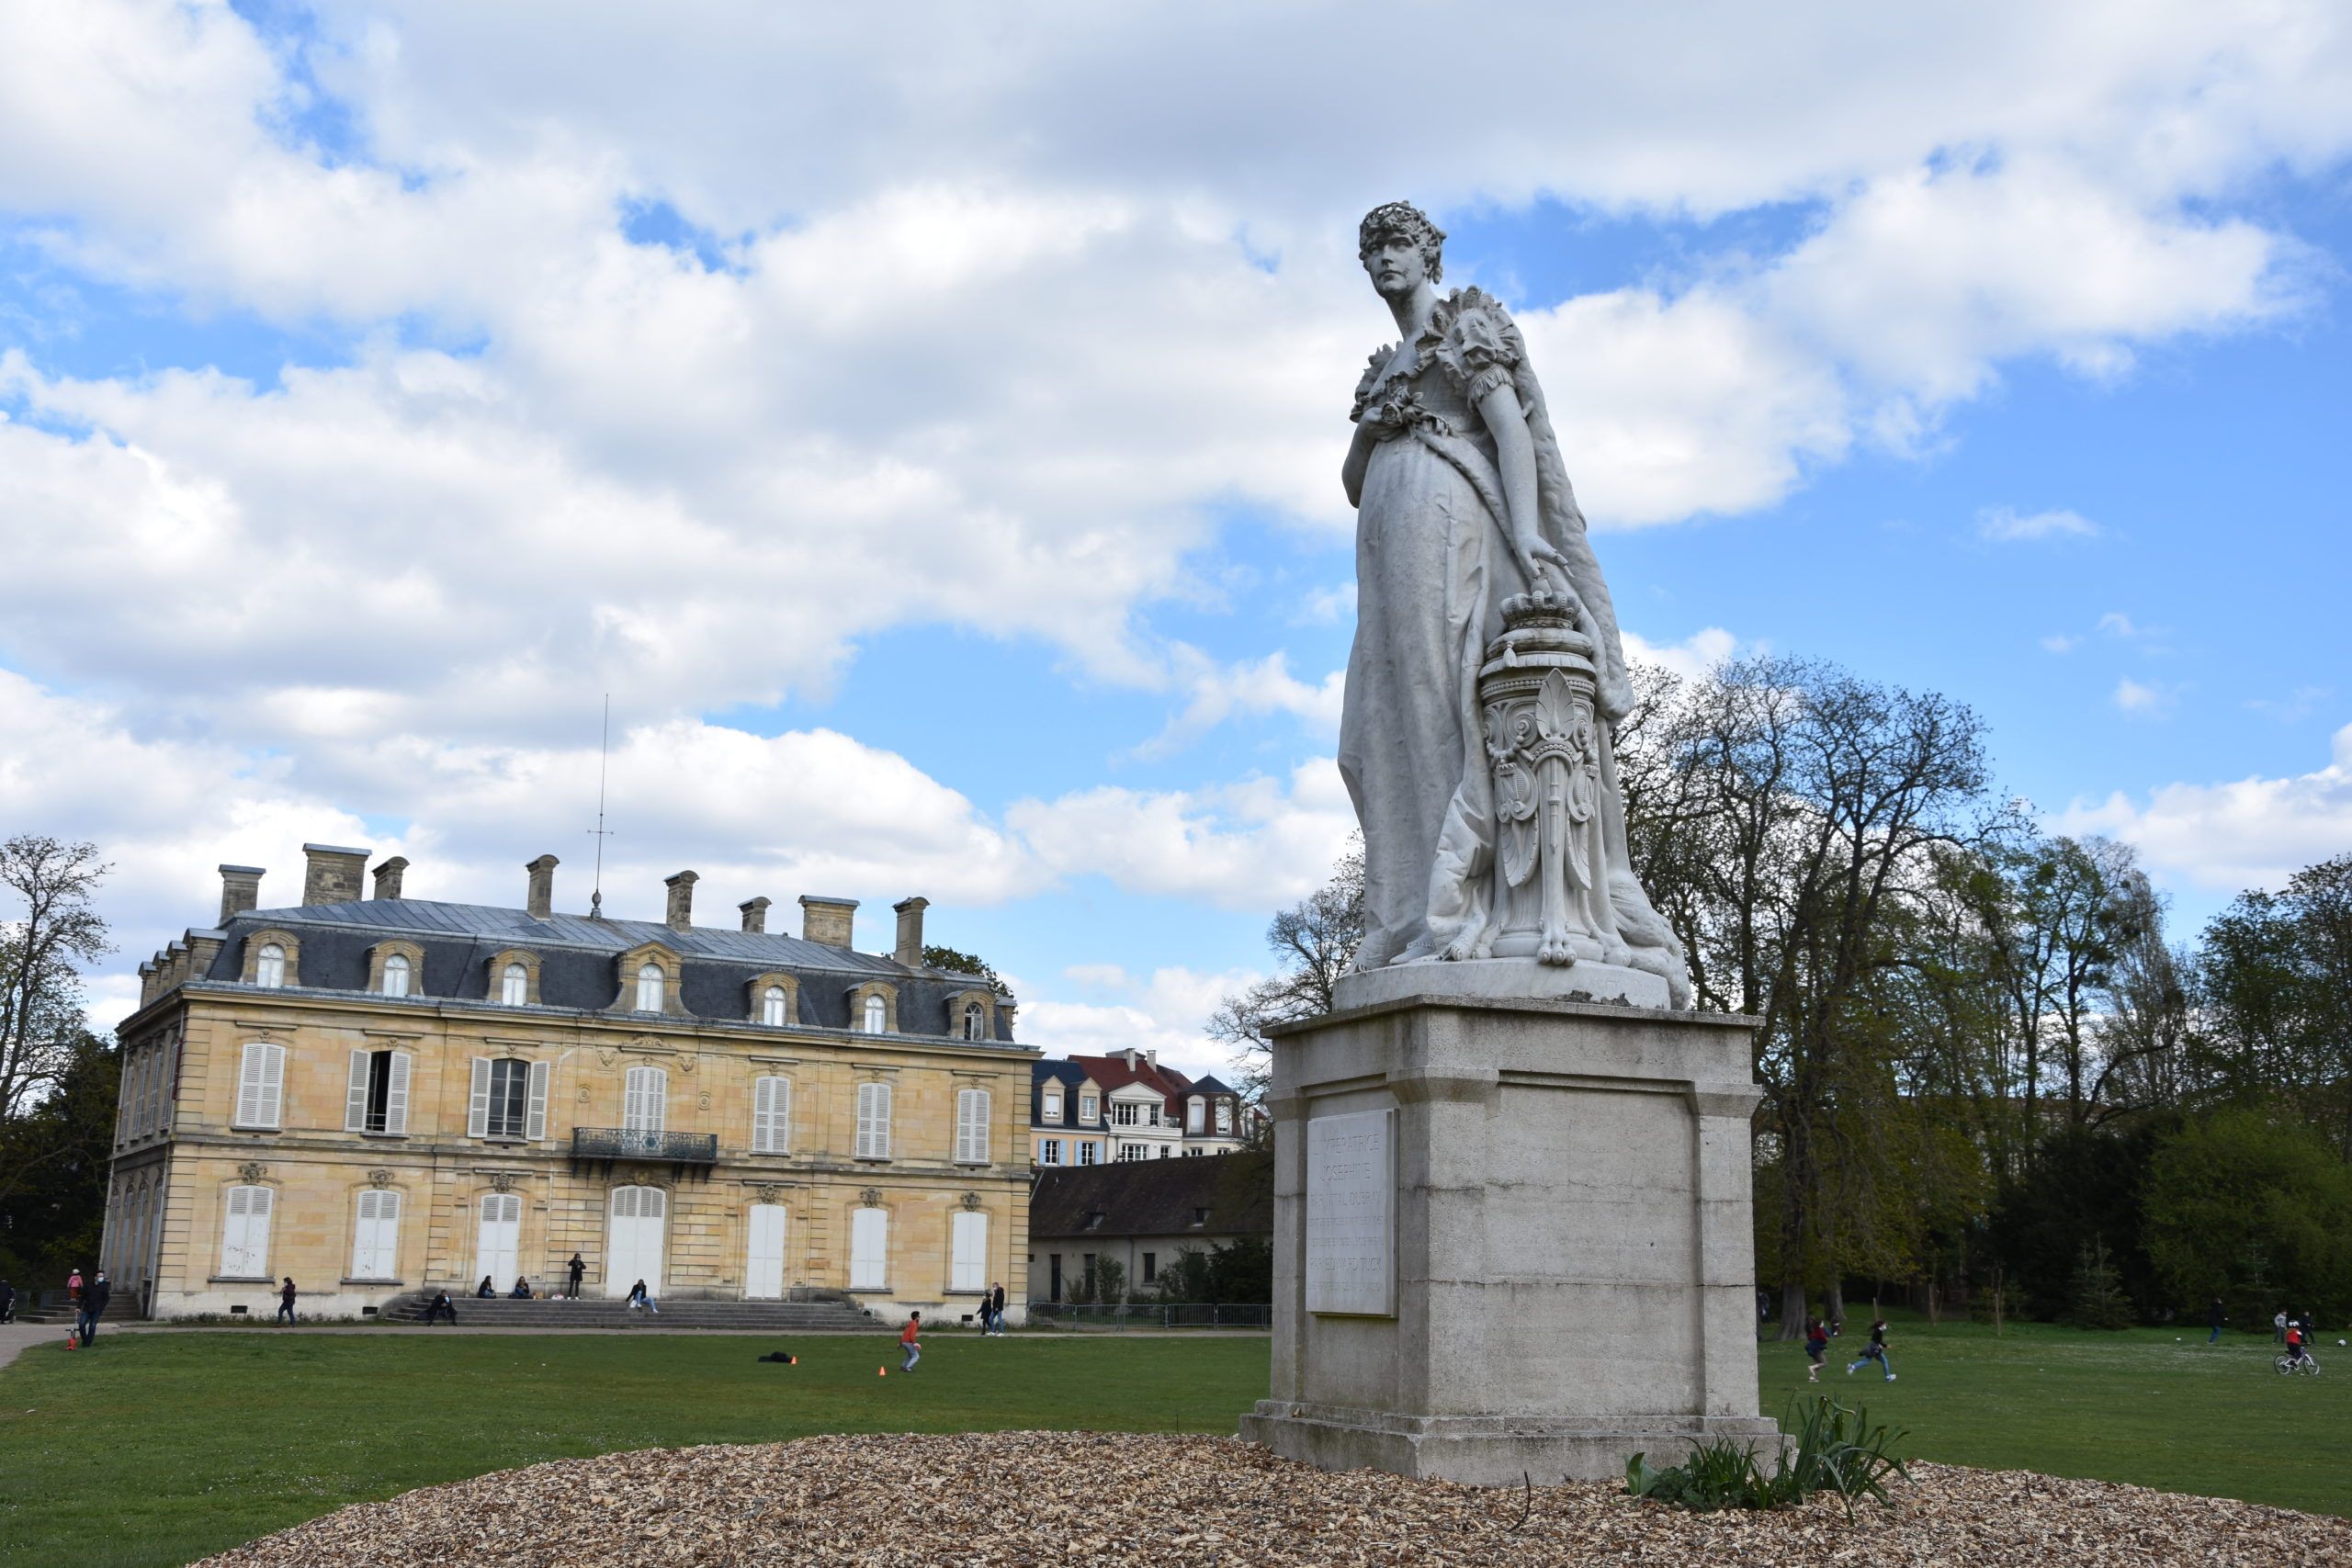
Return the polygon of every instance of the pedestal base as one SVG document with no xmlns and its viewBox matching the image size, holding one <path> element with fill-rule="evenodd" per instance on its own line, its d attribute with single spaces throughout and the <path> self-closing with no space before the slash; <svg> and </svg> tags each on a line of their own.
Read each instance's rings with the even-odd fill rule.
<svg viewBox="0 0 2352 1568">
<path fill-rule="evenodd" d="M 1780 1440 L 1773 1422 L 1758 1418 L 1751 1207 L 1749 1020 L 1625 1006 L 1433 993 L 1450 977 L 1482 984 L 1479 964 L 1436 963 L 1351 976 L 1348 1002 L 1397 976 L 1421 983 L 1413 994 L 1351 1007 L 1276 1034 L 1270 1107 L 1276 1117 L 1272 1396 L 1241 1420 L 1242 1436 L 1327 1469 L 1359 1466 L 1485 1484 L 1618 1477 L 1634 1451 L 1665 1464 L 1717 1436 L 1770 1450 Z"/>
<path fill-rule="evenodd" d="M 1340 1011 L 1366 1008 L 1418 997 L 1473 1000 L 1560 1000 L 1665 1010 L 1671 998 L 1666 979 L 1646 971 L 1585 959 L 1567 965 L 1543 964 L 1532 958 L 1491 958 L 1447 962 L 1432 961 L 1396 964 L 1345 974 L 1334 987 L 1334 1003 Z"/>
<path fill-rule="evenodd" d="M 1269 1400 L 1240 1419 L 1239 1435 L 1280 1455 L 1329 1470 L 1370 1468 L 1405 1476 L 1444 1479 L 1475 1485 L 1520 1485 L 1525 1478 L 1546 1485 L 1561 1480 L 1621 1481 L 1630 1455 L 1640 1453 L 1656 1468 L 1678 1463 L 1694 1447 L 1724 1437 L 1751 1447 L 1763 1458 L 1777 1454 L 1783 1439 L 1776 1422 L 1758 1417 L 1605 1422 L 1530 1416 L 1421 1416 Z"/>
</svg>

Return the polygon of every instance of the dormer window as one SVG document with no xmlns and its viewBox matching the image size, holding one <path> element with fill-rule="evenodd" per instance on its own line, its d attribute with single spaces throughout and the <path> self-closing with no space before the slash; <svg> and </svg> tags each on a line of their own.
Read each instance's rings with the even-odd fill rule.
<svg viewBox="0 0 2352 1568">
<path fill-rule="evenodd" d="M 763 992 L 762 1009 L 762 1022 L 770 1027 L 782 1027 L 786 1021 L 786 993 L 782 986 L 771 985 Z"/>
<path fill-rule="evenodd" d="M 659 964 L 647 962 L 638 971 L 636 1011 L 659 1013 L 663 1010 L 666 976 Z"/>
<path fill-rule="evenodd" d="M 1216 1127 L 1219 1135 L 1230 1134 L 1233 1129 L 1234 1114 L 1234 1102 L 1228 1099 L 1219 1099 L 1216 1103 Z"/>
<path fill-rule="evenodd" d="M 409 959 L 405 955 L 394 954 L 385 958 L 383 966 L 381 994 L 390 997 L 406 997 L 410 992 L 411 966 Z"/>
<path fill-rule="evenodd" d="M 985 1010 L 978 1001 L 966 1004 L 963 1015 L 963 1037 L 967 1041 L 979 1041 L 985 1038 Z"/>
<path fill-rule="evenodd" d="M 286 953 L 284 947 L 277 943 L 269 943 L 261 948 L 255 966 L 255 985 L 266 987 L 282 987 L 285 984 Z"/>
<path fill-rule="evenodd" d="M 519 962 L 511 962 L 504 968 L 502 978 L 501 999 L 503 1004 L 518 1006 L 527 1003 L 529 989 L 529 976 L 526 965 Z"/>
<path fill-rule="evenodd" d="M 1188 1100 L 1186 1111 L 1186 1132 L 1190 1134 L 1201 1134 L 1205 1129 L 1205 1111 L 1204 1103 L 1198 1099 Z"/>
<path fill-rule="evenodd" d="M 1091 1125 L 1099 1121 L 1099 1099 L 1093 1092 L 1085 1092 L 1079 1097 L 1079 1117 L 1081 1123 Z"/>
<path fill-rule="evenodd" d="M 1059 1123 L 1063 1119 L 1063 1098 L 1059 1092 L 1048 1091 L 1043 1095 L 1041 1119 L 1049 1123 Z"/>
<path fill-rule="evenodd" d="M 863 1031 L 870 1034 L 879 1034 L 887 1032 L 888 1008 L 885 999 L 877 995 L 869 995 L 865 1001 L 863 1010 Z"/>
</svg>

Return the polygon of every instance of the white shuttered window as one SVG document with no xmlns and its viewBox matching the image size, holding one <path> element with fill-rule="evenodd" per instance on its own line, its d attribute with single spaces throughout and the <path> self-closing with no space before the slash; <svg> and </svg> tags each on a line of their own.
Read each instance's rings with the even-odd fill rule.
<svg viewBox="0 0 2352 1568">
<path fill-rule="evenodd" d="M 258 1042 L 243 1047 L 235 1123 L 239 1127 L 276 1129 L 281 1125 L 285 1047 Z"/>
<path fill-rule="evenodd" d="M 786 1011 L 787 997 L 786 990 L 781 986 L 771 986 L 765 989 L 763 1001 L 763 1021 L 766 1026 L 782 1027 L 787 1021 Z"/>
<path fill-rule="evenodd" d="M 880 1083 L 865 1083 L 858 1086 L 855 1155 L 861 1158 L 883 1159 L 890 1156 L 891 1086 Z"/>
<path fill-rule="evenodd" d="M 950 1289 L 956 1292 L 978 1292 L 986 1288 L 988 1217 L 983 1213 L 964 1212 L 953 1214 Z"/>
<path fill-rule="evenodd" d="M 543 1140 L 547 1134 L 546 1125 L 550 1065 L 543 1060 L 530 1063 L 528 1074 L 526 1123 L 524 1136 L 534 1142 Z"/>
<path fill-rule="evenodd" d="M 397 1191 L 379 1190 L 363 1190 L 358 1197 L 350 1273 L 354 1280 L 386 1280 L 397 1279 L 397 1236 L 401 1198 Z"/>
<path fill-rule="evenodd" d="M 760 1154 L 781 1154 L 788 1151 L 791 1083 L 788 1079 L 779 1077 L 760 1077 L 755 1082 L 752 1152 Z"/>
<path fill-rule="evenodd" d="M 228 1189 L 220 1270 L 223 1277 L 244 1279 L 268 1278 L 268 1242 L 274 1194 L 271 1189 L 254 1186 L 240 1186 Z"/>
<path fill-rule="evenodd" d="M 852 1289 L 882 1289 L 888 1286 L 888 1213 L 882 1209 L 860 1208 L 852 1212 L 850 1285 Z"/>
<path fill-rule="evenodd" d="M 624 1129 L 630 1132 L 662 1133 L 665 1126 L 666 1093 L 666 1072 L 658 1066 L 636 1066 L 627 1072 L 624 1113 Z"/>
<path fill-rule="evenodd" d="M 528 992 L 528 970 L 521 962 L 510 962 L 504 968 L 502 978 L 502 1002 L 506 1005 L 523 1005 L 526 1003 Z"/>
<path fill-rule="evenodd" d="M 887 1033 L 887 1004 L 880 996 L 869 996 L 865 1001 L 863 1010 L 863 1028 L 865 1032 L 875 1034 Z"/>
<path fill-rule="evenodd" d="M 955 1160 L 958 1163 L 985 1164 L 989 1159 L 989 1128 L 990 1096 L 987 1089 L 967 1089 L 957 1092 Z"/>
</svg>

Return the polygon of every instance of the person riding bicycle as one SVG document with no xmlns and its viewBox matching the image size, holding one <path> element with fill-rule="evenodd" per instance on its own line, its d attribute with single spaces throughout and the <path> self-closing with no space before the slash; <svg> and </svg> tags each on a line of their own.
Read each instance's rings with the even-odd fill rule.
<svg viewBox="0 0 2352 1568">
<path fill-rule="evenodd" d="M 2306 1343 L 2302 1327 L 2298 1324 L 2290 1324 L 2287 1330 L 2287 1345 L 2286 1359 L 2290 1362 L 2301 1362 L 2307 1355 Z"/>
</svg>

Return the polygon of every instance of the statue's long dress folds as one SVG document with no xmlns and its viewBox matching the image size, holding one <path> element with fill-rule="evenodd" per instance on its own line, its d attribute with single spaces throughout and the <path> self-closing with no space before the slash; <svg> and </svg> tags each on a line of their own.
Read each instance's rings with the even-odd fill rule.
<svg viewBox="0 0 2352 1568">
<path fill-rule="evenodd" d="M 1494 809 L 1476 694 L 1477 671 L 1488 644 L 1502 629 L 1499 605 L 1529 586 L 1510 544 L 1495 442 L 1476 410 L 1489 392 L 1505 386 L 1514 390 L 1536 448 L 1540 532 L 1572 562 L 1569 575 L 1596 649 L 1602 719 L 1620 717 L 1631 700 L 1612 605 L 1589 546 L 1523 342 L 1502 306 L 1473 288 L 1444 299 L 1412 345 L 1376 353 L 1358 389 L 1353 417 L 1379 434 L 1361 490 L 1357 539 L 1358 627 L 1350 660 L 1339 761 L 1364 832 L 1366 862 L 1364 967 L 1424 958 L 1485 956 L 1493 940 Z M 1630 871 L 1613 757 L 1603 736 L 1601 791 L 1611 896 L 1641 928 L 1657 923 Z"/>
</svg>

